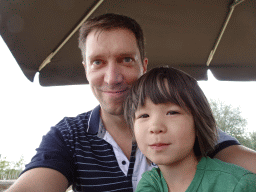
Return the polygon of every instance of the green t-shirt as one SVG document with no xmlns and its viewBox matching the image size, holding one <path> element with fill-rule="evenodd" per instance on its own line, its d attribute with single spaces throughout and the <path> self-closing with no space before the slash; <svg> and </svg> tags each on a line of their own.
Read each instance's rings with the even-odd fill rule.
<svg viewBox="0 0 256 192">
<path fill-rule="evenodd" d="M 223 162 L 217 159 L 212 159 L 208 157 L 203 157 L 197 166 L 197 170 L 195 175 L 191 183 L 186 192 L 205 192 L 209 191 L 214 192 L 223 192 L 221 191 L 230 192 L 256 192 L 256 175 L 245 169 L 236 165 Z M 166 182 L 159 168 L 153 168 L 152 170 L 144 173 L 137 187 L 136 192 L 168 192 L 168 187 Z"/>
</svg>

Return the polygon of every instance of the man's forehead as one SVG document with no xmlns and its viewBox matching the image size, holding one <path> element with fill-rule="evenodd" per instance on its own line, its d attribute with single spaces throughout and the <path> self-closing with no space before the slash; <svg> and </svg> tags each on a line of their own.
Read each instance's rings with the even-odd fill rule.
<svg viewBox="0 0 256 192">
<path fill-rule="evenodd" d="M 129 38 L 132 43 L 137 44 L 137 40 L 135 34 L 131 30 L 124 28 L 114 28 L 112 29 L 95 29 L 88 34 L 88 36 L 90 35 L 96 37 L 93 39 L 95 39 L 99 40 L 102 36 L 104 37 L 109 36 L 113 36 L 117 38 L 121 36 L 122 38 L 127 37 L 125 38 Z"/>
<path fill-rule="evenodd" d="M 139 54 L 139 51 L 137 43 L 135 36 L 130 30 L 126 29 L 121 29 L 101 30 L 97 30 L 95 29 L 89 33 L 87 37 L 86 48 L 87 56 L 90 57 L 97 57 L 106 56 L 107 54 L 111 54 L 117 56 L 115 57 L 130 56 L 135 56 Z M 107 40 L 110 39 L 109 41 Z"/>
<path fill-rule="evenodd" d="M 125 28 L 117 27 L 116 28 L 112 28 L 108 29 L 97 28 L 91 31 L 89 34 L 92 34 L 98 38 L 102 33 L 111 33 L 109 34 L 122 31 L 125 31 L 134 35 L 134 39 L 135 37 L 135 36 L 133 32 L 129 29 Z"/>
</svg>

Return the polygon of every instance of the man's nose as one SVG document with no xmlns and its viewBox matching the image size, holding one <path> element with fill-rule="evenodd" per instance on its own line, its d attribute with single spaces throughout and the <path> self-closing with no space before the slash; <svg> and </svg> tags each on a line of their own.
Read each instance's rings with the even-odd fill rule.
<svg viewBox="0 0 256 192">
<path fill-rule="evenodd" d="M 109 85 L 115 85 L 121 83 L 123 79 L 123 75 L 122 75 L 120 67 L 119 68 L 118 64 L 114 63 L 109 63 L 107 67 L 105 72 L 104 81 Z"/>
<path fill-rule="evenodd" d="M 155 118 L 155 120 L 153 120 L 151 125 L 150 126 L 150 130 L 149 128 L 150 133 L 155 134 L 165 133 L 167 132 L 167 128 L 165 124 L 161 119 L 162 118 L 157 117 L 159 118 Z"/>
</svg>

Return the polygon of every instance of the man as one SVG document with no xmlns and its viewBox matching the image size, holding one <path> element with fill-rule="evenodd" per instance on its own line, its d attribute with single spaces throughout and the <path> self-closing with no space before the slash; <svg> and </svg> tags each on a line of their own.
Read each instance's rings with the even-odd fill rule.
<svg viewBox="0 0 256 192">
<path fill-rule="evenodd" d="M 65 118 L 52 128 L 46 136 L 44 136 L 35 156 L 9 191 L 64 191 L 72 184 L 75 191 L 133 191 L 136 187 L 141 175 L 144 171 L 149 170 L 155 165 L 148 165 L 145 157 L 141 154 L 140 150 L 136 150 L 136 145 L 133 141 L 133 136 L 129 128 L 124 119 L 123 112 L 123 103 L 127 92 L 131 86 L 147 69 L 148 60 L 145 56 L 143 35 L 140 26 L 132 19 L 124 16 L 112 14 L 106 14 L 95 18 L 86 22 L 80 29 L 79 46 L 82 52 L 84 66 L 87 79 L 95 96 L 101 104 L 93 110 L 73 118 Z M 255 172 L 255 165 L 256 153 L 238 145 L 237 141 L 228 135 L 221 133 L 220 141 L 214 156 L 225 161 L 237 164 Z"/>
</svg>

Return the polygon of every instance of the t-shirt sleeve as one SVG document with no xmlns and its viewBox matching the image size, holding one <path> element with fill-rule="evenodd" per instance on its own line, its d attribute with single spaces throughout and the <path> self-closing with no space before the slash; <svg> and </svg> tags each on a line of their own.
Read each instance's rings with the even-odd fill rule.
<svg viewBox="0 0 256 192">
<path fill-rule="evenodd" d="M 214 152 L 208 155 L 212 158 L 213 157 L 214 157 L 217 153 L 226 148 L 233 145 L 240 145 L 240 144 L 237 139 L 231 136 L 220 129 L 218 127 L 218 137 L 217 144 L 216 144 Z"/>
<path fill-rule="evenodd" d="M 217 143 L 218 144 L 228 141 L 232 141 L 239 144 L 238 140 L 235 138 L 226 133 L 225 132 L 218 128 L 218 135 L 219 135 Z"/>
<path fill-rule="evenodd" d="M 69 185 L 74 181 L 72 181 L 73 177 L 74 169 L 73 156 L 72 151 L 70 145 L 67 144 L 67 139 L 63 137 L 63 133 L 58 129 L 56 127 L 52 127 L 50 131 L 44 136 L 43 137 L 40 146 L 35 150 L 37 151 L 36 155 L 32 158 L 31 162 L 26 165 L 24 170 L 21 174 L 31 169 L 41 167 L 50 168 L 58 171 L 61 173 L 68 179 Z"/>
<path fill-rule="evenodd" d="M 247 173 L 249 174 L 244 175 L 240 180 L 236 186 L 234 190 L 234 192 L 251 192 L 256 191 L 256 174 L 251 173 Z"/>
<path fill-rule="evenodd" d="M 141 179 L 139 182 L 135 192 L 146 192 L 144 191 L 151 192 L 168 192 L 168 187 L 165 180 L 160 172 L 159 168 L 154 168 L 150 171 L 148 171 L 142 174 L 142 178 Z"/>
<path fill-rule="evenodd" d="M 142 177 L 138 184 L 135 192 L 146 192 L 144 191 L 151 192 L 157 192 L 160 190 L 157 190 L 155 186 L 154 187 L 153 182 L 149 182 L 147 178 L 146 180 L 146 178 L 142 176 Z"/>
</svg>

